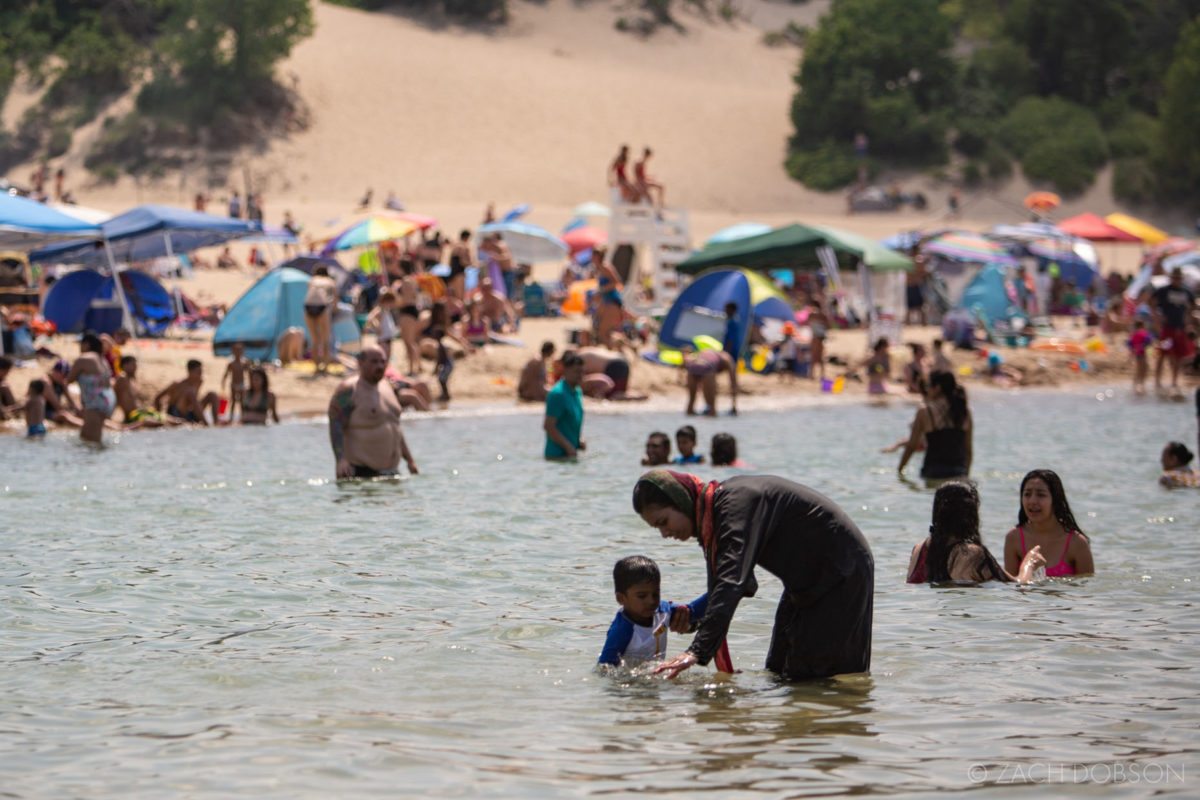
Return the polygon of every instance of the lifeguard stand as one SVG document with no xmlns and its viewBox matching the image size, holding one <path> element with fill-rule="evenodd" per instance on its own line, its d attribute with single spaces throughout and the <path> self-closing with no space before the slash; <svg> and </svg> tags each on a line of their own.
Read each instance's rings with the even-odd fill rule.
<svg viewBox="0 0 1200 800">
<path fill-rule="evenodd" d="M 610 219 L 609 244 L 615 253 L 622 245 L 631 246 L 633 253 L 624 290 L 625 306 L 643 311 L 659 308 L 666 309 L 677 297 L 681 288 L 681 278 L 674 267 L 691 254 L 690 231 L 687 209 L 677 208 L 657 208 L 649 204 L 630 204 L 623 201 L 618 188 L 610 193 L 611 214 Z M 639 291 L 643 285 L 652 291 L 653 300 L 648 304 Z"/>
</svg>

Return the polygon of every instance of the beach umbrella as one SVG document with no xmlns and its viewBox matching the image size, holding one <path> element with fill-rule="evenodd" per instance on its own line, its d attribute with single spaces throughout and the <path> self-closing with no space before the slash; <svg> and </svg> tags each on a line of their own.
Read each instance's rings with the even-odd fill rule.
<svg viewBox="0 0 1200 800">
<path fill-rule="evenodd" d="M 378 212 L 382 215 L 390 216 L 396 219 L 409 222 L 415 225 L 418 229 L 423 230 L 437 226 L 438 222 L 437 219 L 429 216 L 408 212 L 393 211 L 389 212 Z"/>
<path fill-rule="evenodd" d="M 880 240 L 880 244 L 889 249 L 899 251 L 907 252 L 920 243 L 923 237 L 920 231 L 907 231 L 894 234 L 884 239 Z"/>
<path fill-rule="evenodd" d="M 329 240 L 321 250 L 321 255 L 327 255 L 335 251 L 367 246 L 405 237 L 418 229 L 418 225 L 414 222 L 389 215 L 374 214 L 361 221 L 350 226 Z"/>
<path fill-rule="evenodd" d="M 1031 241 L 1025 245 L 1029 253 L 1035 257 L 1051 261 L 1076 261 L 1093 268 L 1098 267 L 1098 257 L 1094 246 L 1085 240 L 1075 239 L 1044 239 Z"/>
<path fill-rule="evenodd" d="M 502 218 L 501 222 L 510 222 L 518 220 L 532 210 L 532 206 L 528 203 L 523 203 L 514 207 L 505 213 Z"/>
<path fill-rule="evenodd" d="M 1046 191 L 1035 191 L 1025 197 L 1022 204 L 1027 208 L 1039 213 L 1044 213 L 1058 207 L 1061 203 L 1061 198 L 1056 194 Z"/>
<path fill-rule="evenodd" d="M 589 201 L 576 206 L 571 213 L 578 217 L 607 217 L 611 216 L 611 210 L 603 204 L 593 201 Z"/>
<path fill-rule="evenodd" d="M 1106 216 L 1103 221 L 1149 244 L 1158 244 L 1166 241 L 1170 238 L 1169 234 L 1139 219 L 1121 213 L 1114 213 Z"/>
<path fill-rule="evenodd" d="M 964 232 L 950 232 L 941 235 L 923 244 L 921 248 L 923 252 L 937 255 L 950 260 L 977 263 L 1016 266 L 1018 261 L 1000 245 L 979 234 Z"/>
<path fill-rule="evenodd" d="M 1161 258 L 1168 258 L 1180 253 L 1197 250 L 1197 242 L 1181 237 L 1172 237 L 1156 245 L 1146 253 L 1145 260 L 1152 261 Z"/>
<path fill-rule="evenodd" d="M 743 222 L 725 228 L 715 233 L 705 241 L 705 246 L 720 243 L 734 241 L 770 232 L 772 228 L 768 225 L 754 222 Z"/>
<path fill-rule="evenodd" d="M 330 277 L 336 282 L 339 295 L 349 295 L 355 282 L 354 274 L 347 270 L 332 256 L 324 256 L 300 255 L 275 265 L 272 269 L 282 269 L 286 268 L 299 270 L 311 276 L 318 266 L 324 266 Z"/>
<path fill-rule="evenodd" d="M 573 230 L 586 226 L 587 224 L 586 220 L 581 217 L 574 217 L 564 226 L 560 232 L 560 236 L 565 234 Z"/>
<path fill-rule="evenodd" d="M 1027 242 L 1036 240 L 1057 239 L 1070 240 L 1075 238 L 1051 223 L 1045 222 L 1027 222 L 1014 225 L 1002 224 L 994 225 L 986 235 L 990 238 L 1012 241 Z"/>
<path fill-rule="evenodd" d="M 93 241 L 101 238 L 102 232 L 98 226 L 60 212 L 35 201 L 22 197 L 0 192 L 0 250 L 15 250 L 24 251 L 67 239 L 87 238 Z"/>
<path fill-rule="evenodd" d="M 1107 222 L 1094 214 L 1088 213 L 1083 213 L 1059 222 L 1058 227 L 1062 230 L 1073 235 L 1093 241 L 1130 242 L 1140 241 L 1139 237 L 1125 231 Z"/>
<path fill-rule="evenodd" d="M 1173 269 L 1178 267 L 1182 268 L 1189 265 L 1200 265 L 1200 248 L 1177 253 L 1165 259 L 1162 264 L 1164 272 L 1168 273 Z"/>
<path fill-rule="evenodd" d="M 567 255 L 568 249 L 566 244 L 558 237 L 541 227 L 517 220 L 515 221 L 485 223 L 478 228 L 478 235 L 482 236 L 492 233 L 500 233 L 507 245 L 515 261 L 519 263 L 530 263 L 560 260 Z"/>
<path fill-rule="evenodd" d="M 592 226 L 585 226 L 574 228 L 562 235 L 561 240 L 565 243 L 572 254 L 587 249 L 592 249 L 607 242 L 608 236 L 606 232 Z"/>
</svg>

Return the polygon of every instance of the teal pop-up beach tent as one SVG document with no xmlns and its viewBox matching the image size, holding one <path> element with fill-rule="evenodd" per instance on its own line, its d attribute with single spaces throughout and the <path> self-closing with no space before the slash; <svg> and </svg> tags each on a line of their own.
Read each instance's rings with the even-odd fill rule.
<svg viewBox="0 0 1200 800">
<path fill-rule="evenodd" d="M 246 347 L 246 357 L 252 360 L 274 360 L 277 356 L 277 341 L 284 331 L 293 326 L 306 330 L 303 307 L 310 276 L 299 270 L 286 267 L 270 271 L 239 298 L 223 319 L 214 334 L 213 347 L 215 355 L 229 355 L 232 344 L 241 343 Z"/>
</svg>

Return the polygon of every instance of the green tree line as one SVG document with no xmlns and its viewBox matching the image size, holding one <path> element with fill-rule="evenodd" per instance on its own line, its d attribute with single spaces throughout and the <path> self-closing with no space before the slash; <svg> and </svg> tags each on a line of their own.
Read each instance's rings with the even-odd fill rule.
<svg viewBox="0 0 1200 800">
<path fill-rule="evenodd" d="M 868 169 L 945 165 L 957 151 L 963 180 L 969 184 L 1008 176 L 1016 160 L 1030 179 L 1054 186 L 1069 196 L 1090 186 L 1099 168 L 1112 161 L 1114 193 L 1133 201 L 1200 201 L 1200 0 L 836 0 L 812 33 L 798 71 L 791 113 L 794 129 L 786 165 L 792 177 L 819 189 L 833 189 L 853 182 L 861 165 L 852 144 L 860 132 L 869 141 Z"/>
</svg>

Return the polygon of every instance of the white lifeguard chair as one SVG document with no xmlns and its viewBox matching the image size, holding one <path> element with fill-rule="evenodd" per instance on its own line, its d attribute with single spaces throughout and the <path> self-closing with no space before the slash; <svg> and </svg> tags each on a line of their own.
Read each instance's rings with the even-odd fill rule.
<svg viewBox="0 0 1200 800">
<path fill-rule="evenodd" d="M 611 213 L 608 245 L 614 250 L 625 244 L 634 249 L 624 290 L 624 299 L 627 307 L 644 312 L 660 308 L 664 312 L 674 302 L 682 287 L 683 276 L 676 272 L 675 266 L 691 254 L 690 228 L 687 209 L 658 207 L 648 204 L 632 204 L 625 202 L 615 187 L 610 194 Z M 653 300 L 648 304 L 638 289 L 644 286 L 651 290 Z"/>
</svg>

